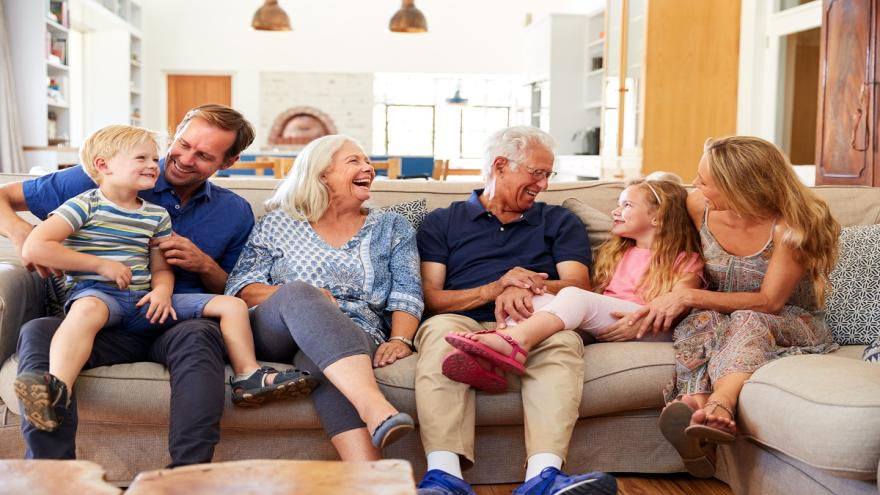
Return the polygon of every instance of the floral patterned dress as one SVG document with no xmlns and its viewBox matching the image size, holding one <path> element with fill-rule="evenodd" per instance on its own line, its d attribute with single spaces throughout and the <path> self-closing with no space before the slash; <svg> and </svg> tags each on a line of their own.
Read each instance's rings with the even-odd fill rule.
<svg viewBox="0 0 880 495">
<path fill-rule="evenodd" d="M 741 372 L 750 373 L 772 360 L 787 355 L 830 352 L 837 349 L 822 312 L 818 310 L 810 279 L 805 276 L 778 315 L 742 310 L 727 314 L 715 311 L 694 309 L 674 330 L 674 346 L 676 353 L 676 365 L 673 379 L 663 392 L 667 402 L 686 394 L 709 393 L 713 390 L 712 384 L 728 374 Z M 721 292 L 759 292 L 773 251 L 772 237 L 759 252 L 749 256 L 736 256 L 726 252 L 710 232 L 707 222 L 708 208 L 704 214 L 700 231 L 709 290 Z"/>
</svg>

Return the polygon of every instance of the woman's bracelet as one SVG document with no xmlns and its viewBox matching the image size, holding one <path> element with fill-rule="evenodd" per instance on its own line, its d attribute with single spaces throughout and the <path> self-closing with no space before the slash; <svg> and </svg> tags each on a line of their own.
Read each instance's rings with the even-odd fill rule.
<svg viewBox="0 0 880 495">
<path fill-rule="evenodd" d="M 402 342 L 408 346 L 411 350 L 414 349 L 414 345 L 412 340 L 406 337 L 402 336 L 393 336 L 389 338 L 388 337 L 388 342 L 392 341 L 393 340 L 397 340 Z"/>
</svg>

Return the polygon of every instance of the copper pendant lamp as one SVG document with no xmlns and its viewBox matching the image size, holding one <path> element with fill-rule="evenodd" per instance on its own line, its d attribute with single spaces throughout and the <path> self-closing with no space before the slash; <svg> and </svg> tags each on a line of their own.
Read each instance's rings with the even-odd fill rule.
<svg viewBox="0 0 880 495">
<path fill-rule="evenodd" d="M 427 32 L 427 23 L 425 17 L 422 12 L 415 7 L 414 0 L 402 0 L 400 9 L 394 14 L 389 23 L 389 30 L 393 32 L 412 33 L 416 33 Z"/>
<path fill-rule="evenodd" d="M 263 5 L 255 12 L 251 25 L 253 29 L 267 31 L 290 31 L 291 27 L 288 15 L 278 4 L 278 0 L 265 0 Z"/>
</svg>

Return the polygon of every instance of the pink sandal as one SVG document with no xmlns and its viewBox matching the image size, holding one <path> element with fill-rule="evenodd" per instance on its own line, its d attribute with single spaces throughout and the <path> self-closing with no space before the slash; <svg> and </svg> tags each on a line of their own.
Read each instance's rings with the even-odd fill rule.
<svg viewBox="0 0 880 495">
<path fill-rule="evenodd" d="M 479 363 L 477 358 L 460 350 L 453 350 L 444 357 L 442 364 L 442 373 L 452 380 L 469 385 L 479 390 L 489 393 L 498 393 L 505 392 L 508 388 L 507 380 L 494 364 L 490 363 L 491 369 L 486 369 Z"/>
<path fill-rule="evenodd" d="M 495 334 L 503 339 L 512 346 L 512 351 L 508 357 L 503 354 L 480 342 L 476 341 L 454 334 L 446 335 L 445 340 L 452 346 L 469 354 L 483 358 L 509 372 L 519 375 L 525 375 L 525 365 L 515 360 L 516 354 L 521 354 L 527 359 L 529 352 L 522 348 L 516 340 L 504 333 L 500 333 L 495 330 L 484 330 L 474 333 L 481 334 Z"/>
</svg>

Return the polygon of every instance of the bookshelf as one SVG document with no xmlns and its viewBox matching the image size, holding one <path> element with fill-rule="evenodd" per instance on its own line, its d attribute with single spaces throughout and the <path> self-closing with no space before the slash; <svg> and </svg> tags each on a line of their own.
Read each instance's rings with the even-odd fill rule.
<svg viewBox="0 0 880 495">
<path fill-rule="evenodd" d="M 141 6 L 134 0 L 4 0 L 3 5 L 9 33 L 15 92 L 22 132 L 22 141 L 27 166 L 52 170 L 63 164 L 77 163 L 77 147 L 85 135 L 108 124 L 129 123 L 139 125 L 142 101 L 141 66 L 142 35 L 140 30 Z"/>
</svg>

